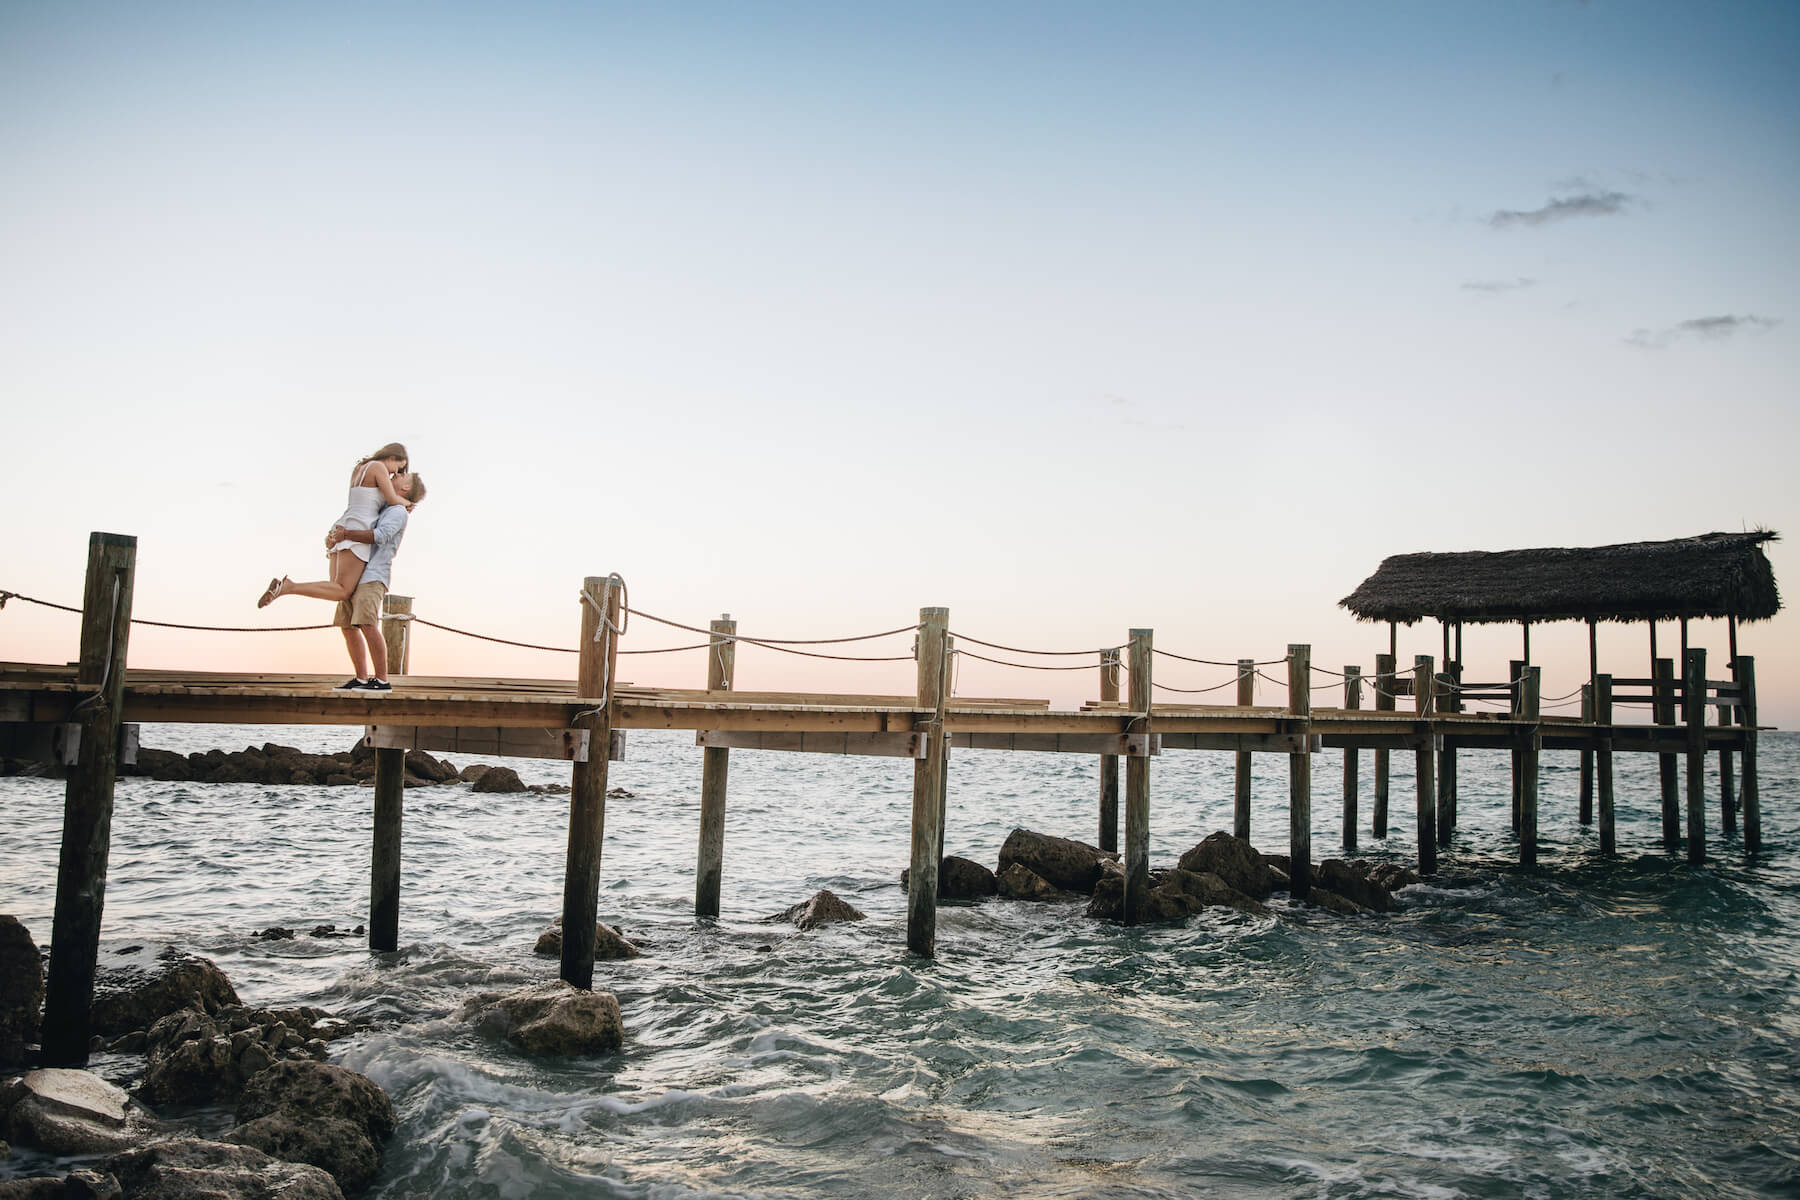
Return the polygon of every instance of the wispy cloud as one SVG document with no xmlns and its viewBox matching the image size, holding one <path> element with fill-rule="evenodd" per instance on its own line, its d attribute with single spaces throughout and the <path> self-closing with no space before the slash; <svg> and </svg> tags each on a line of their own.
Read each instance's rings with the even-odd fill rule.
<svg viewBox="0 0 1800 1200">
<path fill-rule="evenodd" d="M 1589 191 L 1551 199 L 1542 207 L 1531 210 L 1498 210 L 1488 219 L 1493 228 L 1510 228 L 1520 226 L 1536 226 L 1567 218 L 1621 215 L 1636 198 L 1625 193 L 1608 191 Z"/>
<path fill-rule="evenodd" d="M 1741 334 L 1755 334 L 1765 332 L 1780 323 L 1778 319 L 1754 315 L 1723 315 L 1690 319 L 1660 330 L 1638 329 L 1625 340 L 1630 344 L 1644 349 L 1662 349 L 1679 340 L 1694 339 L 1719 341 Z"/>
<path fill-rule="evenodd" d="M 1498 293 L 1528 288 L 1536 285 L 1537 279 L 1523 277 L 1508 280 L 1478 280 L 1466 281 L 1460 285 L 1462 289 L 1487 293 Z"/>
</svg>

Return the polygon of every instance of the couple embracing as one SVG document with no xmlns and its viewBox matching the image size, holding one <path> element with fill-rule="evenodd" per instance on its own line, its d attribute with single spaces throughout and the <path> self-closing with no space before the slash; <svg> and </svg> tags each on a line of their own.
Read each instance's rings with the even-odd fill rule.
<svg viewBox="0 0 1800 1200">
<path fill-rule="evenodd" d="M 422 478 L 411 471 L 406 447 L 392 442 L 357 462 L 350 478 L 348 507 L 326 536 L 330 579 L 297 583 L 285 575 L 271 580 L 258 602 L 259 609 L 284 596 L 308 596 L 338 602 L 333 623 L 342 630 L 355 675 L 335 691 L 382 694 L 390 691 L 386 646 L 379 627 L 382 605 L 390 584 L 392 562 L 405 531 L 410 512 L 427 493 Z"/>
</svg>

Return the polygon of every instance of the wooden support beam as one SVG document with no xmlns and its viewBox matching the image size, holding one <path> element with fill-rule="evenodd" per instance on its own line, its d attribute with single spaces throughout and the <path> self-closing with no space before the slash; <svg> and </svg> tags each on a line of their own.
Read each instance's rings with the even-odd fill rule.
<svg viewBox="0 0 1800 1200">
<path fill-rule="evenodd" d="M 1603 736 L 1595 751 L 1596 783 L 1598 807 L 1600 852 L 1607 857 L 1616 853 L 1616 840 L 1612 740 L 1610 736 Z M 1594 711 L 1596 724 L 1602 729 L 1610 730 L 1613 721 L 1612 676 L 1598 673 L 1594 680 Z"/>
<path fill-rule="evenodd" d="M 1511 818 L 1513 831 L 1517 834 L 1522 828 L 1523 751 L 1516 742 L 1510 752 L 1511 764 Z M 1514 720 L 1522 720 L 1523 706 L 1523 677 L 1528 663 L 1524 660 L 1510 660 L 1509 665 L 1509 712 Z"/>
<path fill-rule="evenodd" d="M 1390 751 L 1378 747 L 1374 752 L 1374 770 L 1372 816 L 1372 837 L 1385 840 L 1388 832 L 1390 777 Z M 1391 653 L 1376 655 L 1375 708 L 1379 711 L 1394 711 L 1396 706 L 1396 656 Z"/>
<path fill-rule="evenodd" d="M 1737 800 L 1735 788 L 1733 752 L 1722 748 L 1719 753 L 1719 767 L 1721 802 L 1721 827 L 1724 834 L 1737 832 Z M 1734 726 L 1742 724 L 1742 709 L 1734 703 L 1734 707 L 1721 709 L 1719 723 L 1723 726 Z M 1732 697 L 1734 701 L 1743 693 L 1739 682 L 1735 649 L 1728 667 L 1732 678 Z"/>
<path fill-rule="evenodd" d="M 1520 716 L 1523 720 L 1534 723 L 1524 738 L 1521 754 L 1520 792 L 1519 858 L 1521 866 L 1536 866 L 1538 856 L 1540 759 L 1542 746 L 1542 735 L 1536 724 L 1541 715 L 1541 668 L 1527 665 L 1524 670 L 1521 686 Z"/>
<path fill-rule="evenodd" d="M 71 715 L 81 727 L 79 757 L 68 774 L 41 1038 L 41 1060 L 44 1066 L 83 1066 L 88 1061 L 91 1005 L 103 912 L 135 576 L 136 537 L 95 532 L 90 537 L 83 601 L 77 683 L 96 687 Z"/>
<path fill-rule="evenodd" d="M 365 727 L 365 743 L 378 750 L 417 750 L 438 754 L 457 754 L 466 756 L 507 757 L 587 762 L 591 753 L 591 731 L 578 728 L 536 729 L 508 726 L 442 726 L 372 725 Z M 609 741 L 609 761 L 622 761 L 625 756 L 625 730 L 613 729 Z"/>
<path fill-rule="evenodd" d="M 1740 689 L 1738 708 L 1743 729 L 1743 744 L 1740 794 L 1742 805 L 1744 847 L 1747 854 L 1755 854 L 1761 851 L 1761 828 L 1758 783 L 1757 743 L 1758 733 L 1754 659 L 1750 656 L 1739 656 L 1734 661 L 1734 674 Z"/>
<path fill-rule="evenodd" d="M 1578 821 L 1580 825 L 1587 826 L 1593 823 L 1593 810 L 1594 762 L 1592 750 L 1584 749 L 1579 752 L 1579 776 Z M 1581 687 L 1581 721 L 1591 725 L 1594 721 L 1594 689 L 1591 681 Z"/>
<path fill-rule="evenodd" d="M 1437 755 L 1437 771 L 1435 836 L 1439 847 L 1449 847 L 1455 820 L 1454 808 L 1455 794 L 1455 749 L 1440 740 Z M 1435 710 L 1457 712 L 1459 702 L 1449 670 L 1434 675 Z"/>
<path fill-rule="evenodd" d="M 1110 753 L 1101 755 L 1099 766 L 1099 845 L 1102 850 L 1117 852 L 1119 833 L 1119 755 Z M 1102 703 L 1116 702 L 1119 698 L 1120 688 L 1121 659 L 1117 647 L 1100 651 L 1100 678 L 1099 697 Z"/>
<path fill-rule="evenodd" d="M 392 739 L 376 738 L 372 729 L 368 738 L 375 750 L 375 762 L 368 939 L 371 950 L 388 953 L 397 950 L 400 897 L 406 747 L 389 744 Z M 411 597 L 388 595 L 384 597 L 381 626 L 388 677 L 404 676 L 407 670 L 412 606 Z"/>
<path fill-rule="evenodd" d="M 598 916 L 598 892 L 604 833 L 608 762 L 605 756 L 591 755 L 589 761 L 573 763 L 563 902 L 563 941 L 559 977 L 577 988 L 592 990 L 595 932 Z M 588 730 L 591 741 L 611 744 L 618 634 L 624 582 L 617 575 L 585 578 L 582 589 L 577 694 L 586 706 L 572 723 L 575 728 Z"/>
<path fill-rule="evenodd" d="M 1687 857 L 1690 865 L 1703 865 L 1706 857 L 1704 808 L 1706 751 L 1705 728 L 1707 683 L 1705 674 L 1706 652 L 1704 648 L 1689 648 L 1684 654 L 1684 715 L 1687 732 L 1686 777 Z"/>
<path fill-rule="evenodd" d="M 1160 753 L 1164 736 L 1159 734 L 987 733 L 950 733 L 950 746 L 961 749 L 993 749 L 1014 751 L 1074 753 L 1128 758 L 1154 756 Z"/>
<path fill-rule="evenodd" d="M 908 758 L 916 760 L 927 759 L 932 739 L 925 730 L 901 732 L 868 732 L 746 731 L 708 730 L 697 732 L 695 744 L 708 751 L 733 749 L 796 752 L 819 754 Z M 1008 739 L 1021 735 L 955 735 L 965 737 Z"/>
<path fill-rule="evenodd" d="M 1358 845 L 1358 767 L 1359 751 L 1353 746 L 1347 746 L 1343 752 L 1343 771 L 1341 836 L 1343 848 L 1347 853 L 1354 852 Z M 1344 708 L 1350 712 L 1361 709 L 1362 693 L 1362 681 L 1360 667 L 1353 664 L 1344 666 Z"/>
<path fill-rule="evenodd" d="M 925 758 L 915 760 L 914 769 L 908 905 L 907 941 L 910 952 L 926 958 L 935 957 L 935 924 L 943 808 L 941 792 L 944 777 L 938 757 L 946 753 L 944 715 L 948 701 L 948 608 L 932 607 L 920 609 L 920 628 L 917 638 L 917 704 L 933 713 L 926 723 L 925 732 L 934 734 Z"/>
<path fill-rule="evenodd" d="M 710 731 L 702 731 L 696 735 L 707 748 L 703 752 L 700 819 L 698 837 L 695 906 L 695 917 L 717 919 L 720 907 L 730 751 L 725 744 L 709 744 L 704 741 Z M 707 659 L 706 683 L 708 693 L 730 691 L 734 680 L 737 623 L 726 614 L 709 624 L 710 643 Z"/>
<path fill-rule="evenodd" d="M 1239 748 L 1234 761 L 1234 836 L 1247 842 L 1250 838 L 1253 762 L 1251 753 L 1247 749 Z M 1255 663 L 1253 659 L 1242 658 L 1237 661 L 1236 705 L 1247 708 L 1254 705 Z"/>
<path fill-rule="evenodd" d="M 1125 877 L 1122 915 L 1126 924 L 1135 924 L 1139 918 L 1149 885 L 1150 757 L 1137 755 L 1126 760 Z M 1129 732 L 1148 735 L 1154 732 L 1151 727 L 1153 630 L 1140 628 L 1129 631 L 1129 708 L 1136 716 Z"/>
<path fill-rule="evenodd" d="M 1437 862 L 1435 737 L 1425 737 L 1415 752 L 1416 804 L 1416 830 L 1419 871 L 1422 876 L 1435 875 Z M 1428 722 L 1434 713 L 1436 693 L 1433 657 L 1419 654 L 1415 659 L 1413 678 L 1415 700 L 1421 724 Z"/>
<path fill-rule="evenodd" d="M 1311 752 L 1309 747 L 1289 755 L 1290 790 L 1289 845 L 1291 893 L 1295 898 L 1304 899 L 1312 888 L 1311 835 Z M 1296 721 L 1310 720 L 1310 644 L 1289 644 L 1288 649 L 1288 712 Z"/>
<path fill-rule="evenodd" d="M 1662 753 L 1659 758 L 1659 773 L 1661 788 L 1662 837 L 1665 850 L 1673 854 L 1680 846 L 1680 827 L 1676 753 Z M 1660 658 L 1654 662 L 1653 676 L 1655 697 L 1653 719 L 1658 726 L 1672 726 L 1676 724 L 1675 676 L 1674 659 Z"/>
<path fill-rule="evenodd" d="M 1200 750 L 1233 751 L 1247 756 L 1258 753 L 1273 753 L 1290 754 L 1303 751 L 1324 749 L 1327 739 L 1316 733 L 1163 732 L 1154 735 L 1152 744 L 1159 750 Z M 1340 739 L 1336 749 L 1348 743 Z"/>
</svg>

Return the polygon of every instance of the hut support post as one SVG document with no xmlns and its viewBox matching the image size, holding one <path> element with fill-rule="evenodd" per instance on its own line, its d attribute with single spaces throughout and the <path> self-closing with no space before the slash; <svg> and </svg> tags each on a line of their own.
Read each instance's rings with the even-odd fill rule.
<svg viewBox="0 0 1800 1200">
<path fill-rule="evenodd" d="M 1240 750 L 1235 754 L 1234 836 L 1247 842 L 1250 838 L 1253 756 L 1250 752 Z M 1236 703 L 1240 708 L 1254 705 L 1255 661 L 1250 659 L 1238 659 Z"/>
<path fill-rule="evenodd" d="M 1390 777 L 1390 750 L 1378 748 L 1373 753 L 1373 765 L 1372 836 L 1378 839 L 1386 839 L 1388 832 Z M 1392 653 L 1376 655 L 1375 708 L 1380 711 L 1393 711 L 1396 706 L 1396 658 Z"/>
<path fill-rule="evenodd" d="M 1149 874 L 1150 758 L 1146 755 L 1132 755 L 1126 761 L 1125 874 L 1123 906 L 1125 924 L 1134 924 L 1139 918 L 1150 884 Z M 1133 732 L 1151 733 L 1153 630 L 1133 628 L 1130 632 L 1129 657 L 1129 707 L 1134 716 L 1130 726 Z"/>
<path fill-rule="evenodd" d="M 1297 749 L 1289 754 L 1290 787 L 1289 840 L 1291 894 L 1296 898 L 1305 899 L 1312 887 L 1311 837 L 1310 645 L 1290 644 L 1288 648 L 1288 713 L 1293 720 L 1291 732 L 1295 735 Z"/>
<path fill-rule="evenodd" d="M 1706 652 L 1704 648 L 1689 648 L 1684 655 L 1684 701 L 1687 747 L 1686 761 L 1687 841 L 1687 858 L 1691 865 L 1702 865 L 1706 859 L 1704 805 L 1706 757 L 1705 728 L 1707 685 L 1705 672 Z"/>
<path fill-rule="evenodd" d="M 1437 757 L 1437 786 L 1435 831 L 1439 847 L 1449 847 L 1455 818 L 1455 751 L 1448 737 L 1442 737 Z M 1452 671 L 1448 670 L 1435 676 L 1435 703 L 1439 711 L 1455 712 L 1460 708 Z"/>
<path fill-rule="evenodd" d="M 1522 818 L 1523 752 L 1516 746 L 1510 751 L 1511 763 L 1511 813 L 1512 827 L 1516 835 L 1520 831 Z M 1510 693 L 1509 716 L 1515 721 L 1522 719 L 1523 678 L 1527 663 L 1523 660 L 1512 660 L 1509 664 L 1509 685 Z"/>
<path fill-rule="evenodd" d="M 1676 754 L 1663 753 L 1658 756 L 1661 791 L 1662 836 L 1665 849 L 1672 854 L 1680 845 L 1680 827 Z M 1660 726 L 1674 726 L 1676 718 L 1674 660 L 1667 658 L 1657 658 L 1654 663 L 1653 683 L 1654 693 L 1654 722 Z"/>
<path fill-rule="evenodd" d="M 1345 852 L 1354 852 L 1358 845 L 1358 766 L 1359 753 L 1355 745 L 1347 745 L 1344 751 L 1343 766 L 1343 794 L 1342 842 Z M 1350 711 L 1360 710 L 1362 699 L 1362 681 L 1359 665 L 1345 665 L 1344 670 L 1344 708 Z"/>
<path fill-rule="evenodd" d="M 1535 866 L 1538 858 L 1539 799 L 1539 774 L 1542 743 L 1542 732 L 1538 723 L 1541 715 L 1541 667 L 1526 666 L 1521 683 L 1520 718 L 1528 725 L 1522 736 L 1520 794 L 1519 857 L 1521 866 Z"/>
<path fill-rule="evenodd" d="M 604 832 L 606 791 L 612 724 L 611 692 L 616 672 L 617 646 L 624 581 L 616 575 L 583 580 L 577 687 L 579 702 L 594 705 L 574 718 L 573 727 L 589 730 L 589 761 L 573 763 L 563 903 L 563 937 L 559 977 L 577 988 L 591 991 L 598 906 L 598 890 Z"/>
<path fill-rule="evenodd" d="M 943 807 L 940 793 L 944 778 L 941 761 L 947 750 L 945 719 L 948 695 L 948 608 L 932 607 L 920 609 L 920 627 L 917 639 L 917 703 L 933 712 L 924 729 L 928 740 L 925 757 L 914 762 L 910 873 L 908 879 L 907 945 L 911 952 L 925 958 L 935 957 L 935 930 Z"/>
<path fill-rule="evenodd" d="M 1419 718 L 1419 738 L 1415 752 L 1417 848 L 1420 875 L 1434 875 L 1436 870 L 1437 835 L 1436 831 L 1435 760 L 1437 736 L 1430 730 L 1435 698 L 1433 659 L 1428 655 L 1420 655 L 1416 657 L 1413 678 L 1415 702 Z"/>
<path fill-rule="evenodd" d="M 405 763 L 406 750 L 379 747 L 374 750 L 375 764 L 368 937 L 370 950 L 380 952 L 397 951 L 400 902 Z M 381 626 L 389 675 L 404 675 L 407 671 L 413 598 L 388 594 L 384 599 Z"/>
<path fill-rule="evenodd" d="M 1755 683 L 1754 658 L 1743 655 L 1735 660 L 1735 674 L 1740 686 L 1738 710 L 1743 729 L 1743 746 L 1740 796 L 1742 804 L 1743 828 L 1743 842 L 1746 853 L 1755 854 L 1761 850 L 1761 829 L 1758 787 L 1757 746 L 1757 705 Z"/>
<path fill-rule="evenodd" d="M 1592 749 L 1582 749 L 1579 756 L 1578 824 L 1585 827 L 1593 823 L 1593 808 L 1594 762 Z M 1581 719 L 1584 724 L 1593 724 L 1594 703 L 1593 686 L 1591 682 L 1581 687 Z"/>
<path fill-rule="evenodd" d="M 1119 832 L 1119 756 L 1110 754 L 1100 756 L 1099 793 L 1099 847 L 1104 850 L 1117 852 Z M 1099 697 L 1102 702 L 1116 702 L 1119 698 L 1120 655 L 1117 648 L 1100 651 L 1100 686 Z"/>
<path fill-rule="evenodd" d="M 1719 752 L 1719 766 L 1721 809 L 1721 828 L 1723 833 L 1729 834 L 1737 831 L 1737 809 L 1734 764 L 1731 750 L 1722 747 Z M 1734 707 L 1720 709 L 1720 723 L 1723 727 L 1741 723 L 1741 709 Z M 1735 652 L 1729 661 L 1729 672 L 1734 683 L 1738 683 L 1738 672 Z"/>
<path fill-rule="evenodd" d="M 722 870 L 730 759 L 730 749 L 722 747 L 708 747 L 703 752 L 700 819 L 698 835 L 695 899 L 695 917 L 715 919 L 721 914 Z M 734 680 L 737 623 L 726 614 L 709 623 L 709 641 L 706 686 L 708 693 L 729 691 Z"/>
<path fill-rule="evenodd" d="M 1598 799 L 1599 845 L 1602 854 L 1608 856 L 1616 854 L 1616 835 L 1613 780 L 1613 755 L 1610 731 L 1613 720 L 1613 681 L 1610 673 L 1595 676 L 1594 687 L 1595 721 L 1602 730 L 1596 749 L 1596 786 Z"/>
<path fill-rule="evenodd" d="M 80 733 L 79 760 L 68 771 L 40 1054 L 45 1066 L 85 1066 L 89 1055 L 90 1014 L 107 875 L 121 717 L 135 575 L 136 537 L 96 532 L 90 535 L 83 601 L 77 682 L 100 688 L 76 707 Z"/>
</svg>

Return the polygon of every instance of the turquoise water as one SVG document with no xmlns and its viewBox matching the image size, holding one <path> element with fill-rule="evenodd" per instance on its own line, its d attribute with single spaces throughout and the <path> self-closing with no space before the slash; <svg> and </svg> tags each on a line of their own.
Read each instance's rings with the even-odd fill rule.
<svg viewBox="0 0 1800 1200">
<path fill-rule="evenodd" d="M 647 946 L 644 959 L 596 965 L 596 984 L 619 994 L 628 1040 L 615 1056 L 546 1064 L 483 1040 L 450 1016 L 467 993 L 555 976 L 556 962 L 530 953 L 536 934 L 560 911 L 567 798 L 475 795 L 464 785 L 407 794 L 400 952 L 373 956 L 353 941 L 258 942 L 253 929 L 367 919 L 369 790 L 120 781 L 106 911 L 108 941 L 171 941 L 218 960 L 250 1004 L 309 1002 L 375 1022 L 333 1052 L 389 1089 L 402 1120 L 373 1196 L 952 1197 L 1766 1196 L 1800 1194 L 1800 817 L 1800 737 L 1767 735 L 1761 762 L 1765 852 L 1752 864 L 1710 817 L 1712 861 L 1699 870 L 1661 852 L 1654 759 L 1619 758 L 1619 858 L 1604 861 L 1575 819 L 1575 757 L 1546 755 L 1540 868 L 1514 868 L 1504 753 L 1463 753 L 1461 827 L 1436 881 L 1401 893 L 1397 914 L 1347 919 L 1277 901 L 1272 919 L 1211 910 L 1179 926 L 1127 929 L 1084 919 L 1080 904 L 942 906 L 936 962 L 910 958 L 903 949 L 911 762 L 734 751 L 721 921 L 691 919 L 701 757 L 689 735 L 636 734 L 610 780 L 635 795 L 609 801 L 599 911 Z M 946 849 L 990 864 L 1014 825 L 1095 840 L 1095 763 L 1086 757 L 971 751 L 954 755 Z M 48 938 L 62 795 L 59 782 L 0 779 L 0 907 Z M 1231 755 L 1170 751 L 1153 764 L 1152 862 L 1161 866 L 1231 819 Z M 279 742 L 317 751 L 347 748 L 349 730 L 146 726 L 145 743 L 183 750 Z M 1253 838 L 1265 851 L 1286 852 L 1286 757 L 1260 756 Z M 803 934 L 762 921 L 827 886 L 870 918 Z M 1395 776 L 1393 837 L 1368 838 L 1368 754 L 1363 755 L 1364 857 L 1412 859 L 1410 761 Z M 1340 754 L 1316 755 L 1314 857 L 1338 854 Z M 527 781 L 566 782 L 566 765 L 517 761 Z"/>
</svg>

